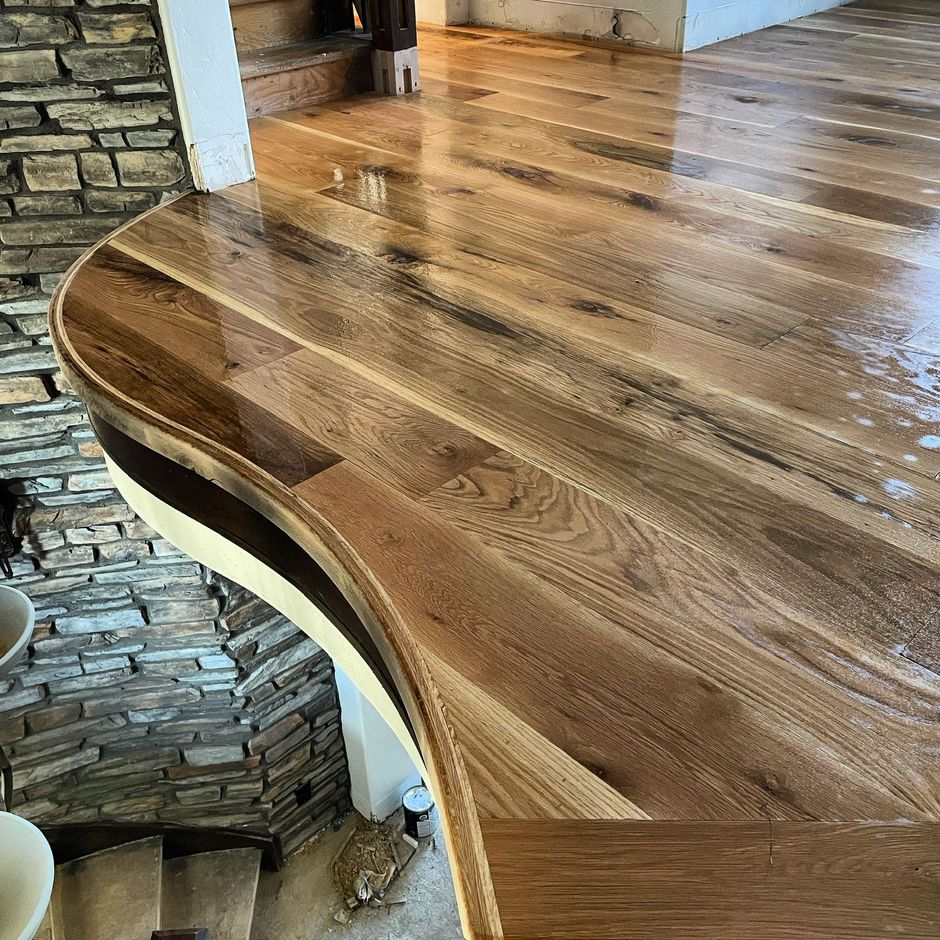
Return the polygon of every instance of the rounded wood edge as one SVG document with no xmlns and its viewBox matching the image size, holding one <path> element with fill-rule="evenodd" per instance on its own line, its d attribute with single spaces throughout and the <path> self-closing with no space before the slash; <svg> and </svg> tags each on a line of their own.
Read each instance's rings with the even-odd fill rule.
<svg viewBox="0 0 940 940">
<path fill-rule="evenodd" d="M 304 593 L 257 557 L 202 523 L 165 502 L 134 480 L 110 455 L 106 454 L 106 464 L 117 489 L 136 513 L 163 536 L 197 561 L 253 592 L 281 613 L 313 639 L 348 675 L 393 731 L 422 776 L 427 776 L 427 768 L 414 740 L 392 700 L 367 663 L 343 634 Z"/>
<path fill-rule="evenodd" d="M 168 419 L 123 394 L 88 365 L 70 339 L 64 309 L 69 287 L 81 274 L 85 262 L 110 241 L 142 219 L 191 194 L 185 193 L 142 213 L 84 252 L 70 267 L 52 295 L 49 317 L 50 335 L 59 366 L 70 386 L 92 411 L 139 444 L 207 479 L 267 518 L 301 546 L 326 573 L 348 601 L 383 652 L 417 737 L 417 750 L 440 807 L 445 837 L 453 864 L 455 889 L 464 933 L 469 940 L 499 940 L 503 935 L 478 814 L 454 729 L 446 720 L 446 705 L 405 622 L 380 583 L 341 532 L 299 500 L 287 487 L 234 452 Z"/>
</svg>

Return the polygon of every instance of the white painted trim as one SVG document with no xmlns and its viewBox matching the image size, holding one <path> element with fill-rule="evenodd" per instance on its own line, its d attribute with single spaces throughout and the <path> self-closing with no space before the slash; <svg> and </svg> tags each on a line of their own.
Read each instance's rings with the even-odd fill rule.
<svg viewBox="0 0 940 940">
<path fill-rule="evenodd" d="M 354 806 L 366 817 L 383 819 L 396 809 L 404 789 L 428 775 L 419 751 L 389 694 L 353 646 L 304 594 L 257 558 L 209 528 L 173 508 L 132 480 L 111 459 L 105 458 L 116 487 L 139 516 L 179 548 L 204 565 L 254 592 L 315 640 L 333 660 L 336 667 L 344 739 L 346 743 Z"/>
<path fill-rule="evenodd" d="M 228 0 L 158 0 L 169 68 L 173 79 L 184 138 L 196 189 L 213 191 L 254 178 L 255 173 Z"/>
</svg>

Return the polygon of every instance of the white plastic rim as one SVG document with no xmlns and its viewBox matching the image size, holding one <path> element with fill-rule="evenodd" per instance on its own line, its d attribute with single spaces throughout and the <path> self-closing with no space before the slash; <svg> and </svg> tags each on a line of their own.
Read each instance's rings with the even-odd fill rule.
<svg viewBox="0 0 940 940">
<path fill-rule="evenodd" d="M 0 677 L 9 672 L 24 654 L 32 635 L 35 617 L 35 611 L 32 601 L 19 590 L 5 585 L 0 585 Z"/>
<path fill-rule="evenodd" d="M 51 898 L 55 867 L 51 848 L 40 830 L 26 819 L 0 811 L 0 940 L 32 940 L 40 928 Z"/>
</svg>

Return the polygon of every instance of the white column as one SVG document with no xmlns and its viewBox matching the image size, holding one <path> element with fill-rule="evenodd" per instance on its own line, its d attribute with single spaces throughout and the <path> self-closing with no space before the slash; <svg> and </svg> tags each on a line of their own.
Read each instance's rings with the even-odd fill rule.
<svg viewBox="0 0 940 940">
<path fill-rule="evenodd" d="M 350 678 L 337 666 L 335 672 L 341 710 L 342 724 L 351 781 L 351 796 L 354 808 L 366 818 L 384 820 L 396 810 L 406 789 L 421 782 L 421 776 L 396 736 L 373 706 L 364 698 Z"/>
<path fill-rule="evenodd" d="M 228 0 L 158 0 L 170 71 L 175 89 L 183 134 L 196 189 L 211 191 L 252 179 L 255 174 Z"/>
</svg>

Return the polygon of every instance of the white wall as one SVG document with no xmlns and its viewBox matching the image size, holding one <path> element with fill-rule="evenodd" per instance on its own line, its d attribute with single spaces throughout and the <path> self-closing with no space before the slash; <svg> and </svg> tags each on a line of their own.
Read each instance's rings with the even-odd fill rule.
<svg viewBox="0 0 940 940">
<path fill-rule="evenodd" d="M 341 707 L 342 726 L 350 774 L 352 803 L 358 812 L 367 818 L 384 820 L 399 807 L 405 790 L 411 786 L 421 783 L 421 776 L 400 742 L 376 709 L 368 702 L 345 672 L 337 665 L 335 675 Z"/>
<path fill-rule="evenodd" d="M 841 5 L 849 0 L 686 0 L 683 49 L 687 51 L 720 41 Z"/>
<path fill-rule="evenodd" d="M 417 19 L 419 23 L 429 23 L 439 25 L 453 25 L 467 23 L 469 17 L 468 0 L 415 0 Z"/>
<path fill-rule="evenodd" d="M 547 34 L 619 40 L 640 46 L 671 51 L 688 50 L 839 5 L 848 0 L 634 0 L 626 5 L 613 0 L 480 0 L 417 0 L 420 20 L 443 23 L 442 19 L 430 19 L 431 11 L 449 2 L 454 8 L 448 23 L 462 22 L 458 17 L 463 4 L 468 4 L 468 21 L 476 24 L 530 31 Z M 429 10 L 429 15 L 422 16 L 422 10 Z"/>
<path fill-rule="evenodd" d="M 614 0 L 597 0 L 593 3 L 575 0 L 469 0 L 469 21 L 476 24 L 532 31 L 545 34 L 622 40 L 628 43 L 672 51 L 681 48 L 681 33 L 686 0 L 633 0 L 628 9 Z"/>
</svg>

